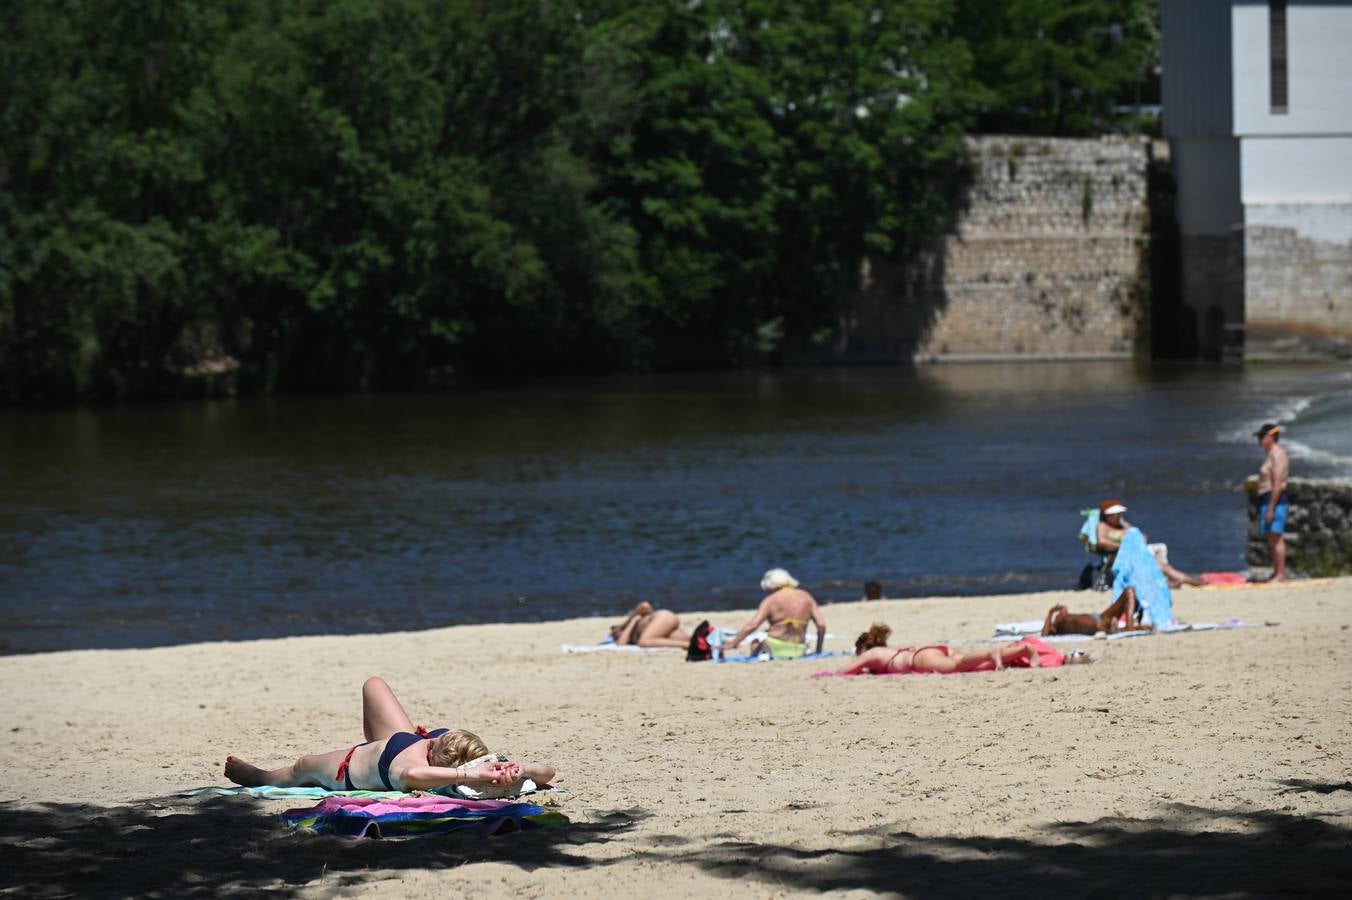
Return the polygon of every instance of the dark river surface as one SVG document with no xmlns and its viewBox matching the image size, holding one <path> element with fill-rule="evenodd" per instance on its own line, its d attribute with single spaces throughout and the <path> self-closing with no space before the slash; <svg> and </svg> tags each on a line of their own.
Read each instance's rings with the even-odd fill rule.
<svg viewBox="0 0 1352 900">
<path fill-rule="evenodd" d="M 1170 560 L 1186 571 L 1243 569 L 1246 522 L 1242 481 L 1262 460 L 1251 431 L 1264 420 L 1286 421 L 1296 475 L 1352 475 L 1352 369 L 1345 365 L 1213 367 L 1100 362 L 992 364 L 638 376 L 466 389 L 449 394 L 266 398 L 55 411 L 0 411 L 0 652 L 156 645 L 302 634 L 405 630 L 469 622 L 543 620 L 620 612 L 640 597 L 679 610 L 753 607 L 763 569 L 783 565 L 823 600 L 858 599 L 864 579 L 878 579 L 892 597 L 1028 591 L 1072 586 L 1087 558 L 1076 539 L 1081 509 L 1111 495 L 1123 498 L 1131 520 L 1170 545 Z"/>
</svg>

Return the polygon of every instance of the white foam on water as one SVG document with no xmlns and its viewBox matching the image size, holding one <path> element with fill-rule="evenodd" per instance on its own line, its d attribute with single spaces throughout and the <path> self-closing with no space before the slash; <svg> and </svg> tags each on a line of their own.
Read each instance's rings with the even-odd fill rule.
<svg viewBox="0 0 1352 900">
<path fill-rule="evenodd" d="M 1291 458 L 1352 469 L 1352 456 L 1347 456 L 1312 447 L 1299 441 L 1287 439 L 1282 442 Z"/>
<path fill-rule="evenodd" d="M 1274 422 L 1284 426 L 1292 423 L 1320 397 L 1317 396 L 1302 396 L 1288 399 L 1273 405 L 1267 412 L 1251 421 L 1220 432 L 1217 437 L 1221 443 L 1248 443 L 1254 440 L 1254 431 L 1261 422 Z M 1284 440 L 1283 445 L 1290 446 L 1288 442 Z"/>
</svg>

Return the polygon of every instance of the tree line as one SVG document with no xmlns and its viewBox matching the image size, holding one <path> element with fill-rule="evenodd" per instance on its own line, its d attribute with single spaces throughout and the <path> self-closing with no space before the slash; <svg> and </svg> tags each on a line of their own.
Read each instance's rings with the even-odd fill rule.
<svg viewBox="0 0 1352 900">
<path fill-rule="evenodd" d="M 744 364 L 829 338 L 838 304 L 855 289 L 864 258 L 903 260 L 948 223 L 964 176 L 961 136 L 976 129 L 1082 135 L 1122 126 L 1121 104 L 1150 91 L 1158 48 L 1156 0 L 739 0 L 13 0 L 0 33 L 0 402 L 27 403 L 198 392 L 399 389 L 444 385 L 464 375 Z"/>
</svg>

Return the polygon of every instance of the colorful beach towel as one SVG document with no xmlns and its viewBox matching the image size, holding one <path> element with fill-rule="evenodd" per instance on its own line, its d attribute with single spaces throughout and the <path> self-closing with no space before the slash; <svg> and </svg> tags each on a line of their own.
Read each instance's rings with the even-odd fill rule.
<svg viewBox="0 0 1352 900">
<path fill-rule="evenodd" d="M 411 837 L 467 830 L 486 836 L 504 831 L 567 824 L 568 820 L 564 815 L 532 804 L 492 800 L 478 801 L 440 797 L 408 796 L 393 799 L 331 796 L 322 800 L 314 807 L 288 810 L 280 816 L 288 825 L 318 834 L 333 834 L 349 837 Z"/>
<path fill-rule="evenodd" d="M 332 791 L 319 787 L 282 787 L 270 786 L 248 787 L 225 787 L 211 786 L 181 792 L 180 796 L 219 795 L 241 795 L 264 799 L 323 799 L 329 797 L 365 798 L 374 799 L 396 799 L 408 796 L 405 792 L 357 790 L 349 791 Z M 546 793 L 566 797 L 569 793 L 563 789 L 555 787 L 539 788 L 531 779 L 523 779 L 516 794 L 503 794 L 489 799 L 513 799 L 523 796 Z M 460 793 L 468 786 L 460 785 L 446 785 L 426 792 L 461 799 L 484 799 Z"/>
<path fill-rule="evenodd" d="M 1041 668 L 1052 668 L 1064 665 L 1065 656 L 1036 637 L 1028 636 L 1015 643 L 1030 645 L 1037 651 Z M 929 672 L 892 672 L 882 673 L 876 677 L 940 674 L 969 674 L 973 672 L 988 672 L 994 670 L 994 661 L 987 666 L 962 672 L 937 673 Z M 825 670 L 814 673 L 813 677 L 856 677 L 866 673 L 843 673 L 830 670 Z M 1021 658 L 1006 662 L 1006 668 L 1030 667 L 1028 660 Z"/>
</svg>

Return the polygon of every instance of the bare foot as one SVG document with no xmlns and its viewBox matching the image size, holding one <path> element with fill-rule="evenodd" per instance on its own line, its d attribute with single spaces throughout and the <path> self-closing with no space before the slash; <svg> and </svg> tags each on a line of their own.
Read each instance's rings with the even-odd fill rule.
<svg viewBox="0 0 1352 900">
<path fill-rule="evenodd" d="M 1030 668 L 1042 667 L 1041 666 L 1040 658 L 1035 648 L 1029 645 L 1025 645 L 1027 652 L 1028 664 Z"/>
<path fill-rule="evenodd" d="M 1000 648 L 997 647 L 993 650 L 991 655 L 994 662 L 994 667 L 996 671 L 1000 671 L 1005 668 Z"/>
<path fill-rule="evenodd" d="M 261 786 L 265 784 L 264 778 L 266 771 L 232 756 L 228 756 L 225 766 L 224 773 L 229 780 L 242 786 L 251 787 Z"/>
</svg>

